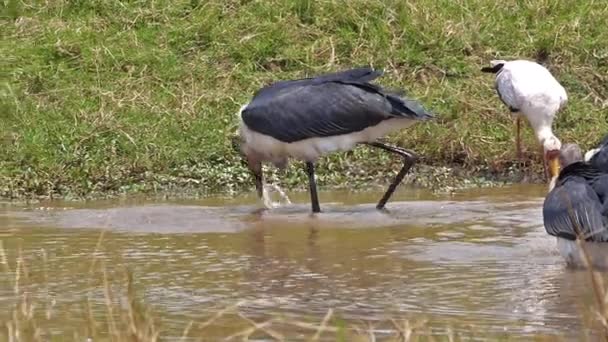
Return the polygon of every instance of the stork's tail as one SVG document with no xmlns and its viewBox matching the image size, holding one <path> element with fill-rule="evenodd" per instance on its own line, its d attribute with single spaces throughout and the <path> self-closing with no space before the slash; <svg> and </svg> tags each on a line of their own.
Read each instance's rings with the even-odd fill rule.
<svg viewBox="0 0 608 342">
<path fill-rule="evenodd" d="M 490 62 L 491 66 L 492 67 L 485 67 L 481 68 L 482 73 L 483 72 L 490 73 L 497 73 L 503 68 L 506 61 L 502 60 L 493 60 Z"/>
<path fill-rule="evenodd" d="M 420 102 L 404 97 L 397 96 L 392 94 L 387 94 L 386 97 L 392 106 L 392 115 L 412 117 L 418 120 L 429 120 L 434 118 L 434 114 L 428 111 L 424 108 Z"/>
<path fill-rule="evenodd" d="M 360 68 L 355 68 L 338 72 L 330 73 L 319 75 L 313 78 L 319 83 L 331 81 L 354 82 L 369 82 L 377 78 L 383 74 L 383 70 L 377 70 L 370 67 L 358 67 Z"/>
</svg>

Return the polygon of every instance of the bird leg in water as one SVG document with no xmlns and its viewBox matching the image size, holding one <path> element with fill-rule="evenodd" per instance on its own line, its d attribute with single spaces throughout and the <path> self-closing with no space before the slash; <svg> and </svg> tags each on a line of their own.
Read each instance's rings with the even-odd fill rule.
<svg viewBox="0 0 608 342">
<path fill-rule="evenodd" d="M 412 152 L 399 147 L 393 146 L 378 142 L 365 143 L 365 144 L 375 147 L 400 155 L 404 158 L 404 164 L 402 168 L 397 175 L 394 180 L 390 185 L 383 197 L 381 198 L 376 207 L 379 210 L 384 209 L 386 202 L 387 202 L 410 169 L 415 163 L 418 157 Z"/>
<path fill-rule="evenodd" d="M 318 198 L 317 190 L 314 171 L 314 163 L 312 162 L 306 162 L 306 170 L 308 175 L 309 181 L 309 186 L 311 199 L 312 211 L 315 213 L 319 213 L 320 211 L 319 199 Z"/>
<path fill-rule="evenodd" d="M 257 194 L 260 199 L 264 199 L 264 188 L 263 181 L 262 166 L 261 162 L 253 161 L 249 159 L 247 159 L 247 165 L 254 177 L 256 190 Z"/>
</svg>

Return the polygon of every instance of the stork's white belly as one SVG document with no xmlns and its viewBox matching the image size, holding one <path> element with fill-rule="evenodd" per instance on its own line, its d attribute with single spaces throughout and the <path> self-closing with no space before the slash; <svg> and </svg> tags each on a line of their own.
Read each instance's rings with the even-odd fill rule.
<svg viewBox="0 0 608 342">
<path fill-rule="evenodd" d="M 407 127 L 413 124 L 414 120 L 403 118 L 395 118 L 383 121 L 378 124 L 357 132 L 334 136 L 310 138 L 290 143 L 280 141 L 270 136 L 253 131 L 241 120 L 240 125 L 239 132 L 244 143 L 243 147 L 245 154 L 253 153 L 260 157 L 263 161 L 270 161 L 275 163 L 280 163 L 288 157 L 306 161 L 314 161 L 322 155 L 337 151 L 345 151 L 353 149 L 356 144 L 364 142 L 371 142 L 390 133 Z"/>
<path fill-rule="evenodd" d="M 584 267 L 585 263 L 581 251 L 577 242 L 558 237 L 557 240 L 557 246 L 561 255 L 566 261 L 568 265 L 576 267 Z M 602 242 L 584 242 L 585 248 L 591 260 L 591 264 L 596 268 L 608 270 L 608 243 Z"/>
</svg>

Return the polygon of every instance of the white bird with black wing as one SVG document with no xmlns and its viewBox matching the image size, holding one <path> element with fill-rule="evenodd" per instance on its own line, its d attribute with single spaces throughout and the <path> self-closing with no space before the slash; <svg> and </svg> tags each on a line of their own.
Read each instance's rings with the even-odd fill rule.
<svg viewBox="0 0 608 342">
<path fill-rule="evenodd" d="M 505 61 L 501 60 L 493 60 L 490 67 L 480 69 L 484 72 L 496 74 L 495 88 L 501 100 L 516 117 L 517 127 L 516 147 L 519 160 L 521 157 L 520 128 L 520 114 L 524 116 L 530 124 L 534 131 L 537 139 L 543 148 L 544 162 L 545 167 L 549 172 L 549 178 L 555 177 L 559 171 L 558 157 L 561 146 L 560 140 L 553 134 L 552 126 L 557 114 L 567 103 L 568 97 L 564 88 L 545 67 L 535 62 L 524 60 Z"/>
<path fill-rule="evenodd" d="M 313 212 L 320 212 L 314 172 L 314 163 L 322 156 L 335 151 L 344 151 L 352 149 L 359 144 L 366 144 L 398 154 L 404 158 L 404 165 L 376 207 L 382 209 L 397 186 L 415 162 L 416 156 L 410 151 L 375 141 L 391 132 L 407 127 L 420 120 L 426 120 L 433 117 L 418 102 L 386 90 L 369 82 L 380 76 L 383 72 L 367 68 L 357 68 L 340 72 L 309 78 L 276 82 L 259 90 L 250 102 L 241 108 L 239 132 L 240 149 L 255 179 L 256 189 L 259 197 L 263 198 L 262 162 L 270 162 L 280 168 L 284 168 L 290 158 L 301 160 L 306 163 Z"/>
</svg>

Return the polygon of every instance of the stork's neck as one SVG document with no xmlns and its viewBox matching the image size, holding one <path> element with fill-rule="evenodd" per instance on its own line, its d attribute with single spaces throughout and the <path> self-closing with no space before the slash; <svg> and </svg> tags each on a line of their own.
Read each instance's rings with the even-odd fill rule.
<svg viewBox="0 0 608 342">
<path fill-rule="evenodd" d="M 537 139 L 542 146 L 547 150 L 551 150 L 555 149 L 558 150 L 561 148 L 561 143 L 558 138 L 554 135 L 550 126 L 543 126 L 539 127 L 535 127 L 535 131 Z"/>
<path fill-rule="evenodd" d="M 535 133 L 539 142 L 541 143 L 548 138 L 553 137 L 554 135 L 552 131 L 551 127 L 543 126 L 539 127 L 535 127 Z"/>
</svg>

